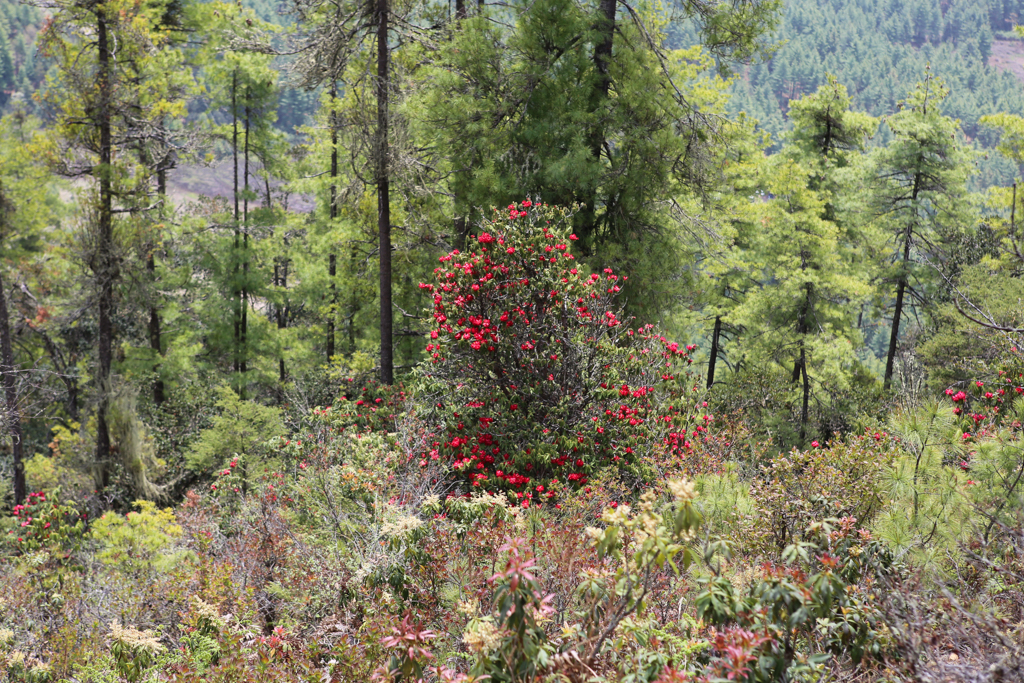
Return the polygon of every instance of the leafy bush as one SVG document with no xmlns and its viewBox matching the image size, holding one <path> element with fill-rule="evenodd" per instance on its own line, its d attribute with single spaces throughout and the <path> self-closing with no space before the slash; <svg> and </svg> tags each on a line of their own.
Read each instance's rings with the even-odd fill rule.
<svg viewBox="0 0 1024 683">
<path fill-rule="evenodd" d="M 8 530 L 8 540 L 18 553 L 24 554 L 42 552 L 51 556 L 54 561 L 62 562 L 70 558 L 70 554 L 79 548 L 86 528 L 85 523 L 86 514 L 79 511 L 76 505 L 70 502 L 60 502 L 58 491 L 47 496 L 45 492 L 29 493 L 25 505 L 16 505 L 13 510 L 14 528 Z"/>
<path fill-rule="evenodd" d="M 109 565 L 114 565 L 129 573 L 168 570 L 183 559 L 181 552 L 174 552 L 172 546 L 181 536 L 183 532 L 171 508 L 159 509 L 151 501 L 135 501 L 138 511 L 130 512 L 123 516 L 113 512 L 106 513 L 92 524 L 89 536 L 97 545 L 97 559 Z"/>
<path fill-rule="evenodd" d="M 801 535 L 804 539 L 787 546 L 781 555 L 781 562 L 764 564 L 759 577 L 740 590 L 721 572 L 722 561 L 731 557 L 726 544 L 712 544 L 706 556 L 715 573 L 703 581 L 705 588 L 696 599 L 697 614 L 710 623 L 742 629 L 716 645 L 727 656 L 737 644 L 728 642 L 740 636 L 742 657 L 712 666 L 721 670 L 731 663 L 729 679 L 738 678 L 754 681 L 782 681 L 820 678 L 830 654 L 849 656 L 857 664 L 866 657 L 882 658 L 890 641 L 883 610 L 873 586 L 893 570 L 892 555 L 851 517 L 810 524 Z"/>
<path fill-rule="evenodd" d="M 803 539 L 803 535 L 813 522 L 830 517 L 852 517 L 865 526 L 881 510 L 886 501 L 882 496 L 881 481 L 884 470 L 898 454 L 888 434 L 872 433 L 837 439 L 823 449 L 816 441 L 809 450 L 794 450 L 774 456 L 751 485 L 750 498 L 755 502 L 749 542 L 760 551 L 774 558 L 788 546 Z"/>
<path fill-rule="evenodd" d="M 453 252 L 441 257 L 433 282 L 419 285 L 433 295 L 433 327 L 427 349 L 430 359 L 425 368 L 425 387 L 417 398 L 440 422 L 439 437 L 420 456 L 422 465 L 439 460 L 449 464 L 470 487 L 509 492 L 525 506 L 555 497 L 552 485 L 584 486 L 601 468 L 612 467 L 628 473 L 638 482 L 652 477 L 644 468 L 644 457 L 660 451 L 685 460 L 693 448 L 690 440 L 706 430 L 705 416 L 691 415 L 693 379 L 687 372 L 688 351 L 662 338 L 649 326 L 634 331 L 614 303 L 623 281 L 609 269 L 587 275 L 571 254 L 570 210 L 522 202 L 486 222 L 471 253 Z"/>
<path fill-rule="evenodd" d="M 211 427 L 202 431 L 198 439 L 186 455 L 187 466 L 194 471 L 202 472 L 221 465 L 236 455 L 260 454 L 267 440 L 286 434 L 279 409 L 240 399 L 230 388 L 223 386 L 217 389 L 218 399 L 216 405 L 221 414 L 213 418 Z"/>
</svg>

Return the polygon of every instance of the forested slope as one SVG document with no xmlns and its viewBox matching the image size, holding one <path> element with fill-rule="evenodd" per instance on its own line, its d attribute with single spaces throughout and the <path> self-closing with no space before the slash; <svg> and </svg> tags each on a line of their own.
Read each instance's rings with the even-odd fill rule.
<svg viewBox="0 0 1024 683">
<path fill-rule="evenodd" d="M 4 108 L 13 96 L 23 98 L 30 95 L 40 83 L 45 69 L 44 60 L 39 59 L 35 49 L 35 42 L 41 21 L 41 13 L 35 8 L 28 5 L 10 0 L 4 0 L 0 5 L 0 109 Z"/>
<path fill-rule="evenodd" d="M 994 40 L 1020 40 L 1009 30 L 1024 14 L 1024 4 L 1013 0 L 851 0 L 786 0 L 777 37 L 782 45 L 770 61 L 741 70 L 729 108 L 734 112 L 744 112 L 760 121 L 763 128 L 777 137 L 792 126 L 786 115 L 789 101 L 816 90 L 825 80 L 826 74 L 833 74 L 849 89 L 855 108 L 877 116 L 894 113 L 905 92 L 929 72 L 943 79 L 951 90 L 943 106 L 943 113 L 960 120 L 965 135 L 987 151 L 995 145 L 996 135 L 978 124 L 980 117 L 999 112 L 1024 114 L 1024 86 L 1012 73 L 989 66 Z M 1003 184 L 1014 176 L 1015 169 L 1003 159 L 981 160 L 980 184 Z M 879 141 L 884 143 L 886 132 L 883 127 Z"/>
<path fill-rule="evenodd" d="M 292 0 L 254 4 L 191 0 L 34 0 L 31 7 L 4 3 L 0 75 L 7 79 L 0 128 L 0 678 L 15 683 L 263 683 L 824 683 L 1024 683 L 1024 189 L 1024 113 L 1015 76 L 984 64 L 992 52 L 1006 65 L 1023 3 L 658 0 Z"/>
</svg>

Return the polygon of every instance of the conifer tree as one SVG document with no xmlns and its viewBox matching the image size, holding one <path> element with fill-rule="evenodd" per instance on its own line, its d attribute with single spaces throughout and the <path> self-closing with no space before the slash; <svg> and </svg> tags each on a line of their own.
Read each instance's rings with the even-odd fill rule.
<svg viewBox="0 0 1024 683">
<path fill-rule="evenodd" d="M 460 22 L 451 40 L 443 45 L 421 93 L 421 115 L 433 148 L 446 150 L 449 193 L 457 199 L 455 216 L 528 197 L 556 205 L 583 204 L 574 226 L 583 250 L 603 264 L 615 264 L 633 273 L 631 310 L 652 317 L 675 302 L 681 280 L 676 264 L 689 258 L 678 238 L 681 231 L 695 229 L 689 200 L 710 189 L 723 137 L 721 84 L 712 75 L 711 55 L 721 56 L 723 63 L 764 53 L 761 35 L 772 26 L 776 3 L 715 4 L 700 2 L 686 4 L 683 11 L 700 27 L 703 47 L 673 51 L 666 47 L 667 16 L 650 7 L 618 2 L 576 2 L 572 0 L 545 0 L 483 9 Z"/>
<path fill-rule="evenodd" d="M 900 111 L 884 120 L 894 137 L 890 143 L 873 154 L 870 171 L 871 178 L 870 199 L 875 213 L 891 240 L 893 267 L 886 281 L 895 288 L 890 338 L 887 351 L 884 385 L 890 387 L 903 316 L 909 302 L 927 303 L 926 279 L 922 278 L 915 266 L 923 258 L 940 258 L 938 243 L 944 234 L 962 227 L 969 221 L 965 216 L 966 181 L 971 169 L 969 153 L 958 138 L 960 132 L 957 122 L 941 113 L 941 103 L 949 92 L 940 80 L 930 74 L 900 105 Z"/>
<path fill-rule="evenodd" d="M 771 381 L 783 382 L 783 371 L 795 390 L 799 430 L 794 440 L 802 444 L 808 436 L 812 400 L 828 410 L 828 393 L 848 387 L 857 364 L 854 352 L 860 340 L 853 323 L 857 305 L 869 295 L 870 264 L 864 256 L 866 238 L 855 221 L 848 220 L 839 202 L 857 179 L 849 167 L 857 165 L 868 136 L 877 123 L 870 117 L 850 110 L 850 97 L 833 77 L 814 93 L 790 103 L 794 127 L 780 153 L 763 159 L 756 138 L 748 135 L 743 156 L 731 156 L 726 170 L 730 192 L 720 210 L 734 217 L 722 226 L 731 242 L 728 251 L 708 261 L 706 271 L 714 284 L 709 309 L 715 320 L 708 374 L 710 382 L 722 349 L 722 329 L 731 330 L 736 338 L 731 346 L 734 363 L 777 378 Z"/>
<path fill-rule="evenodd" d="M 370 172 L 376 192 L 377 210 L 377 236 L 380 346 L 379 368 L 381 383 L 392 384 L 394 380 L 394 351 L 391 190 L 393 153 L 391 128 L 392 70 L 392 31 L 399 19 L 390 0 L 374 0 L 368 3 L 327 3 L 320 0 L 292 0 L 304 33 L 297 69 L 308 87 L 337 83 L 351 73 L 346 73 L 348 66 L 372 49 L 373 65 L 372 91 L 376 114 L 370 136 Z M 361 88 L 368 82 L 363 78 L 345 84 L 350 88 Z"/>
<path fill-rule="evenodd" d="M 16 112 L 0 120 L 0 380 L 2 384 L 4 425 L 11 443 L 14 504 L 23 504 L 26 495 L 25 462 L 25 433 L 22 416 L 27 393 L 21 364 L 15 355 L 14 344 L 15 332 L 7 290 L 19 277 L 19 271 L 25 258 L 40 249 L 42 230 L 53 217 L 53 194 L 44 168 L 33 158 L 37 147 L 32 129 L 39 123 L 25 116 L 24 112 Z M 16 265 L 8 271 L 10 262 Z"/>
<path fill-rule="evenodd" d="M 268 295 L 268 273 L 262 266 L 257 241 L 273 231 L 274 211 L 270 177 L 280 135 L 274 128 L 278 95 L 278 73 L 272 66 L 273 56 L 253 49 L 275 28 L 257 19 L 253 11 L 219 3 L 214 5 L 209 19 L 215 28 L 206 50 L 210 52 L 204 71 L 210 107 L 225 122 L 214 127 L 214 134 L 225 143 L 230 160 L 231 193 L 227 215 L 219 214 L 216 220 L 229 229 L 230 237 L 224 242 L 218 230 L 212 242 L 204 244 L 218 285 L 227 289 L 230 329 L 224 334 L 223 311 L 216 306 L 208 313 L 216 318 L 207 322 L 217 333 L 217 346 L 230 357 L 233 387 L 244 398 L 252 381 L 263 378 L 265 367 L 252 374 L 263 355 L 258 352 L 267 340 L 262 328 L 250 315 L 254 302 Z"/>
<path fill-rule="evenodd" d="M 119 285 L 124 275 L 133 240 L 129 218 L 149 207 L 153 166 L 141 160 L 137 150 L 156 133 L 155 122 L 174 110 L 177 91 L 166 89 L 168 79 L 179 72 L 174 69 L 149 72 L 152 78 L 142 77 L 160 54 L 153 46 L 160 41 L 160 21 L 166 14 L 169 2 L 154 0 L 140 4 L 118 0 L 45 0 L 39 4 L 55 12 L 40 39 L 45 54 L 54 59 L 58 70 L 45 95 L 57 113 L 54 144 L 49 158 L 56 172 L 67 177 L 90 177 L 93 182 L 88 212 L 83 218 L 83 258 L 90 271 L 98 327 L 96 368 L 93 378 L 97 396 L 95 460 L 97 485 L 106 487 L 110 474 L 111 440 L 107 414 L 111 389 Z"/>
</svg>

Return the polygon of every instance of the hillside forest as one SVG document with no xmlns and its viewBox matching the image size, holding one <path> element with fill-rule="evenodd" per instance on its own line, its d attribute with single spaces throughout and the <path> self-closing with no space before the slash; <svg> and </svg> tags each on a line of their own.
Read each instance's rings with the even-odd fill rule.
<svg viewBox="0 0 1024 683">
<path fill-rule="evenodd" d="M 630 683 L 843 681 L 1024 682 L 1024 162 L 1024 0 L 250 0 L 0 0 L 0 679 L 15 682 Z"/>
</svg>

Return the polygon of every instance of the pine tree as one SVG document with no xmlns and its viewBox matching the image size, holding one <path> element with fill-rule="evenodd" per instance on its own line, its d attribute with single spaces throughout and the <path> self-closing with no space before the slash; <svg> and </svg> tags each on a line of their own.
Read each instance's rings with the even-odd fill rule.
<svg viewBox="0 0 1024 683">
<path fill-rule="evenodd" d="M 879 220 L 892 240 L 894 266 L 887 281 L 896 287 L 884 378 L 886 388 L 891 384 L 902 319 L 910 295 L 911 301 L 923 304 L 928 300 L 925 282 L 915 268 L 915 263 L 924 258 L 936 258 L 940 256 L 935 247 L 943 232 L 969 222 L 964 218 L 966 183 L 970 170 L 970 155 L 958 138 L 959 127 L 956 121 L 941 114 L 941 105 L 948 92 L 940 80 L 930 75 L 900 104 L 900 111 L 884 120 L 893 135 L 892 142 L 874 153 L 871 163 L 870 201 Z"/>
<path fill-rule="evenodd" d="M 371 135 L 371 172 L 377 200 L 378 275 L 380 307 L 379 316 L 380 346 L 380 378 L 382 383 L 390 385 L 394 380 L 394 336 L 392 252 L 392 210 L 391 191 L 393 155 L 391 126 L 392 122 L 391 108 L 394 91 L 392 80 L 392 42 L 394 26 L 401 21 L 390 0 L 374 0 L 370 3 L 327 3 L 320 0 L 292 0 L 304 33 L 303 55 L 296 66 L 307 86 L 335 84 L 345 76 L 347 67 L 372 46 L 375 76 L 372 80 L 373 97 L 376 112 Z M 361 87 L 350 82 L 349 87 Z"/>
<path fill-rule="evenodd" d="M 597 263 L 631 271 L 631 310 L 652 319 L 679 300 L 681 279 L 675 265 L 690 258 L 678 237 L 693 226 L 682 205 L 710 187 L 718 159 L 716 145 L 723 136 L 721 84 L 713 77 L 710 56 L 751 57 L 764 51 L 760 36 L 772 25 L 775 3 L 733 5 L 687 4 L 688 17 L 701 27 L 704 48 L 666 50 L 665 17 L 652 8 L 640 11 L 612 2 L 577 3 L 564 0 L 544 0 L 484 10 L 461 21 L 452 39 L 443 46 L 421 94 L 423 127 L 431 131 L 431 147 L 446 150 L 450 194 L 457 198 L 456 215 L 529 197 L 554 205 L 582 204 L 575 226 L 583 250 Z M 735 29 L 730 39 L 720 31 L 726 24 Z M 492 21 L 500 12 L 508 23 Z"/>
<path fill-rule="evenodd" d="M 45 95 L 58 114 L 51 163 L 60 175 L 92 178 L 94 194 L 86 216 L 83 259 L 92 274 L 98 330 L 96 370 L 93 377 L 98 399 L 95 456 L 97 485 L 106 487 L 110 477 L 111 439 L 107 415 L 110 402 L 119 285 L 124 275 L 134 236 L 127 228 L 130 218 L 147 208 L 152 190 L 153 165 L 143 162 L 137 151 L 153 136 L 155 122 L 174 109 L 175 91 L 164 89 L 179 70 L 148 70 L 161 53 L 153 47 L 159 40 L 160 27 L 151 18 L 163 16 L 166 3 L 162 0 L 141 4 L 116 0 L 65 0 L 40 5 L 56 12 L 40 38 L 44 50 L 56 63 L 57 73 Z"/>
<path fill-rule="evenodd" d="M 2 382 L 4 423 L 11 442 L 14 504 L 24 503 L 26 492 L 24 463 L 25 457 L 25 433 L 22 416 L 27 394 L 21 364 L 15 355 L 13 339 L 15 333 L 6 290 L 12 284 L 10 274 L 17 281 L 22 259 L 40 248 L 42 231 L 52 217 L 53 204 L 48 180 L 42 167 L 34 156 L 36 149 L 32 130 L 39 122 L 27 118 L 22 111 L 0 119 L 0 366 L 0 378 Z M 8 272 L 8 262 L 13 262 L 16 266 Z"/>
<path fill-rule="evenodd" d="M 205 244 L 217 284 L 227 290 L 230 328 L 227 334 L 220 334 L 224 329 L 222 309 L 211 310 L 210 326 L 218 331 L 216 345 L 230 357 L 233 387 L 244 399 L 253 380 L 269 379 L 270 373 L 263 367 L 257 368 L 269 334 L 264 331 L 261 322 L 250 316 L 254 302 L 267 296 L 268 279 L 259 259 L 258 241 L 273 231 L 276 215 L 269 184 L 273 161 L 279 154 L 280 133 L 274 128 L 278 98 L 278 72 L 272 67 L 273 56 L 245 48 L 264 40 L 274 27 L 258 19 L 252 11 L 225 4 L 215 4 L 206 7 L 210 22 L 219 29 L 206 49 L 211 53 L 205 63 L 204 78 L 210 94 L 210 107 L 226 122 L 214 127 L 213 133 L 225 143 L 231 164 L 231 192 L 228 215 L 218 217 L 219 224 L 228 227 L 229 237 L 225 240 L 218 231 L 211 242 Z M 270 261 L 279 260 L 279 254 L 273 254 Z"/>
</svg>

